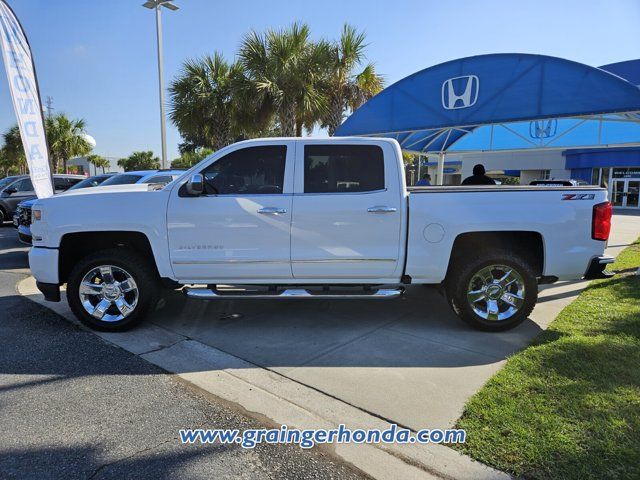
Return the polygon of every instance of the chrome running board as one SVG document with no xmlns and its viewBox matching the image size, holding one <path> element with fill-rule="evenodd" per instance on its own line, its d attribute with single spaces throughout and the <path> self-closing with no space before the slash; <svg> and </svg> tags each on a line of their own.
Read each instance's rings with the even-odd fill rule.
<svg viewBox="0 0 640 480">
<path fill-rule="evenodd" d="M 293 289 L 286 289 L 277 293 L 237 293 L 237 290 L 230 293 L 209 288 L 197 288 L 185 287 L 183 291 L 187 297 L 192 298 L 206 300 L 230 300 L 245 299 L 268 300 L 286 300 L 309 299 L 336 300 L 391 300 L 399 297 L 405 292 L 403 287 L 389 289 L 363 290 L 362 293 L 313 293 L 306 289 L 299 288 Z"/>
</svg>

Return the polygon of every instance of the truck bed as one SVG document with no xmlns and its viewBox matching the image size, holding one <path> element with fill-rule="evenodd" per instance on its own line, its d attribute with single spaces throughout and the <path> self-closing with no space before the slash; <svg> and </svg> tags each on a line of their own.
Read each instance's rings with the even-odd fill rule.
<svg viewBox="0 0 640 480">
<path fill-rule="evenodd" d="M 592 239 L 592 226 L 593 206 L 606 201 L 607 190 L 593 186 L 570 187 L 498 186 L 436 186 L 408 188 L 408 200 L 409 208 L 407 266 L 406 273 L 419 282 L 440 282 L 446 275 L 449 259 L 455 250 L 454 243 L 460 236 L 470 232 L 533 232 L 542 239 L 544 254 L 543 275 L 556 277 L 561 280 L 574 279 L 586 271 L 590 259 L 602 254 L 603 242 Z M 491 248 L 491 244 L 482 244 L 483 248 Z"/>
</svg>

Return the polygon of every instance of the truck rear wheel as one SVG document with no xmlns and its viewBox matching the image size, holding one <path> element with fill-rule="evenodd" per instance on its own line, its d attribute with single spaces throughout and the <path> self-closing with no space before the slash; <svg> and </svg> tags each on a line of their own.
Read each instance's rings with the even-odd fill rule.
<svg viewBox="0 0 640 480">
<path fill-rule="evenodd" d="M 458 260 L 450 272 L 446 287 L 447 297 L 453 309 L 460 318 L 475 328 L 487 331 L 503 331 L 513 328 L 523 322 L 530 314 L 537 301 L 538 289 L 535 273 L 529 263 L 519 255 L 500 251 L 486 251 L 472 257 L 468 257 Z"/>
<path fill-rule="evenodd" d="M 148 312 L 154 308 L 158 301 L 159 284 L 152 269 L 146 260 L 134 252 L 121 248 L 104 250 L 88 256 L 79 261 L 70 273 L 67 284 L 67 298 L 71 309 L 81 322 L 92 329 L 106 331 L 121 331 L 131 328 L 142 320 Z"/>
</svg>

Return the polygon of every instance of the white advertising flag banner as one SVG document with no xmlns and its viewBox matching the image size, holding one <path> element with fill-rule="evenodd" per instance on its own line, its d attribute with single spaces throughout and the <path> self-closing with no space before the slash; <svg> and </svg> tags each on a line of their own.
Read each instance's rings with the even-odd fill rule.
<svg viewBox="0 0 640 480">
<path fill-rule="evenodd" d="M 10 90 L 24 148 L 31 179 L 38 198 L 45 198 L 53 195 L 52 179 L 44 127 L 44 120 L 33 61 L 29 44 L 18 20 L 13 12 L 5 2 L 0 0 L 0 32 L 2 52 Z"/>
</svg>

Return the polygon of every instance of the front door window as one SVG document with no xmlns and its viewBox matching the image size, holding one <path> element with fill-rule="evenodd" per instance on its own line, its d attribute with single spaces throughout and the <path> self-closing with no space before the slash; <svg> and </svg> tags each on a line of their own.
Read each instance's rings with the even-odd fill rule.
<svg viewBox="0 0 640 480">
<path fill-rule="evenodd" d="M 249 195 L 282 194 L 283 190 L 286 154 L 287 150 L 286 146 L 273 145 L 271 146 L 262 146 L 250 147 L 234 151 L 212 164 L 203 171 L 205 182 L 205 193 L 211 195 L 229 195 L 242 196 Z"/>
</svg>

